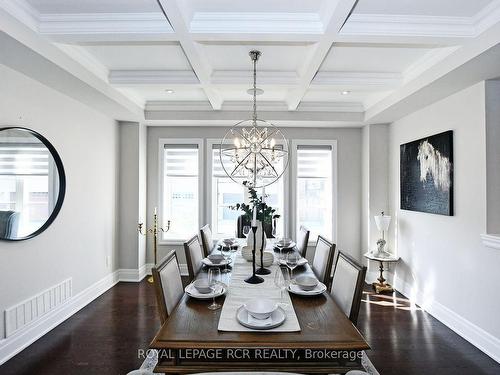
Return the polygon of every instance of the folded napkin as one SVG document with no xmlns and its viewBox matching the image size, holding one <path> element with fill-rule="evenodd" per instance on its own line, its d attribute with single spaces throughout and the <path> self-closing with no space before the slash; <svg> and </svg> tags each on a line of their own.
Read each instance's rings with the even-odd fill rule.
<svg viewBox="0 0 500 375">
<path fill-rule="evenodd" d="M 253 317 L 249 312 L 248 315 L 247 323 L 253 326 L 258 327 L 262 327 L 269 326 L 273 324 L 273 321 L 272 316 L 267 317 L 269 318 L 263 319 L 257 319 Z"/>
</svg>

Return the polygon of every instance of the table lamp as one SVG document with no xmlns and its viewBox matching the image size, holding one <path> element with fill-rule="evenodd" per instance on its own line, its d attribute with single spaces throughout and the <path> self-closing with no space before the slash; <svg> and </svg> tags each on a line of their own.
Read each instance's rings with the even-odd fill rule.
<svg viewBox="0 0 500 375">
<path fill-rule="evenodd" d="M 384 211 L 382 211 L 380 215 L 374 216 L 375 222 L 378 229 L 378 230 L 382 232 L 382 238 L 380 238 L 377 242 L 377 251 L 376 255 L 379 256 L 388 256 L 390 255 L 385 249 L 386 242 L 385 237 L 385 231 L 387 231 L 389 227 L 391 220 L 391 216 L 384 215 Z"/>
</svg>

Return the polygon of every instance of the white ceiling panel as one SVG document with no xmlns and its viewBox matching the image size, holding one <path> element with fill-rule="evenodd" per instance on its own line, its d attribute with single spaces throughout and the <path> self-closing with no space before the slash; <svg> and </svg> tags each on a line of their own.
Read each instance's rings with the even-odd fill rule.
<svg viewBox="0 0 500 375">
<path fill-rule="evenodd" d="M 190 19 L 196 12 L 223 12 L 258 13 L 262 12 L 271 13 L 317 13 L 322 9 L 324 2 L 332 0 L 255 0 L 251 1 L 243 0 L 183 0 L 181 3 L 185 15 Z"/>
<path fill-rule="evenodd" d="M 252 70 L 252 62 L 249 56 L 249 51 L 256 49 L 263 52 L 257 64 L 257 70 L 276 71 L 296 71 L 300 69 L 312 47 L 312 44 L 271 44 L 257 45 L 242 43 L 224 43 L 220 44 L 212 43 L 204 43 L 200 45 L 209 65 L 214 70 Z"/>
<path fill-rule="evenodd" d="M 131 70 L 135 69 L 140 70 L 191 70 L 191 67 L 179 44 L 116 44 L 114 45 L 92 45 L 83 47 L 109 69 L 114 70 Z"/>
<path fill-rule="evenodd" d="M 155 12 L 161 12 L 156 0 L 27 0 L 28 3 L 41 13 L 98 13 L 132 13 Z"/>
<path fill-rule="evenodd" d="M 493 0 L 375 0 L 359 0 L 354 12 L 356 14 L 384 14 L 434 16 L 442 16 L 469 17 L 474 15 L 490 3 Z"/>
<path fill-rule="evenodd" d="M 396 45 L 372 45 L 350 44 L 337 44 L 332 48 L 321 66 L 320 71 L 387 72 L 402 72 L 419 59 L 432 50 L 431 48 L 403 47 Z"/>
<path fill-rule="evenodd" d="M 249 104 L 249 108 L 251 108 L 251 104 L 252 96 L 247 93 L 247 89 L 251 87 L 250 83 L 246 86 L 217 86 L 217 90 L 223 98 L 225 100 L 244 101 L 248 101 Z M 272 88 L 264 88 L 264 94 L 257 96 L 257 103 L 261 102 L 270 101 L 285 101 L 288 93 L 288 89 L 281 87 L 274 87 Z"/>
</svg>

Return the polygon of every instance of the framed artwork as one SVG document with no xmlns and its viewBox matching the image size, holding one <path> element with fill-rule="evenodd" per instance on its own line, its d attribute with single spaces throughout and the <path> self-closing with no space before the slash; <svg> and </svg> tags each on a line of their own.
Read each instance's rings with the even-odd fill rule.
<svg viewBox="0 0 500 375">
<path fill-rule="evenodd" d="M 401 209 L 451 216 L 453 215 L 453 130 L 434 135 L 404 144 L 400 146 L 400 189 Z"/>
</svg>

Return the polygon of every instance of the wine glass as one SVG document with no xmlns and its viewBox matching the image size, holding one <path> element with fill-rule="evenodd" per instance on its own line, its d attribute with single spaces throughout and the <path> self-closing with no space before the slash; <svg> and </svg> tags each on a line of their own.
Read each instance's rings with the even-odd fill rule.
<svg viewBox="0 0 500 375">
<path fill-rule="evenodd" d="M 274 279 L 274 285 L 280 289 L 280 297 L 281 305 L 286 306 L 289 304 L 285 302 L 284 301 L 284 292 L 288 287 L 290 284 L 290 272 L 288 268 L 284 268 L 278 267 L 275 272 Z"/>
<path fill-rule="evenodd" d="M 223 244 L 221 247 L 221 254 L 224 258 L 225 264 L 224 263 L 224 268 L 222 271 L 222 273 L 229 273 L 230 271 L 227 266 L 231 258 L 230 252 L 231 250 L 231 246 L 227 246 L 227 245 L 223 243 Z"/>
<path fill-rule="evenodd" d="M 245 237 L 247 237 L 250 231 L 250 226 L 248 225 L 244 225 L 243 228 L 243 233 Z"/>
<path fill-rule="evenodd" d="M 212 310 L 216 310 L 220 308 L 222 306 L 221 305 L 215 302 L 215 293 L 220 282 L 221 277 L 221 273 L 219 268 L 213 267 L 208 270 L 208 283 L 212 291 L 213 295 L 213 299 L 212 304 L 208 305 L 208 309 Z"/>
<path fill-rule="evenodd" d="M 293 251 L 294 252 L 290 252 L 287 256 L 286 261 L 287 266 L 289 267 L 291 271 L 291 276 L 289 277 L 293 278 L 293 271 L 298 265 L 299 259 L 300 261 L 300 256 L 297 252 Z"/>
</svg>

